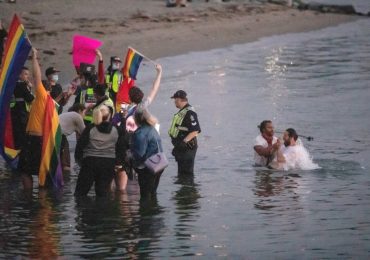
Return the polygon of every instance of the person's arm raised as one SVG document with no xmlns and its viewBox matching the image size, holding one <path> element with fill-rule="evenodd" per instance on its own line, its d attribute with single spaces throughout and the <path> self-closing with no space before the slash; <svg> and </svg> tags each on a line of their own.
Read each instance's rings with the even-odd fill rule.
<svg viewBox="0 0 370 260">
<path fill-rule="evenodd" d="M 148 96 L 147 97 L 150 101 L 151 102 L 153 101 L 157 93 L 159 88 L 162 75 L 162 66 L 160 64 L 156 64 L 155 69 L 156 67 L 157 74 L 156 78 L 154 82 L 151 90 Z"/>
<path fill-rule="evenodd" d="M 36 48 L 32 48 L 32 61 L 33 71 L 34 85 L 37 89 L 42 83 L 41 78 L 41 71 L 39 63 L 37 59 L 37 55 L 38 51 L 37 52 Z"/>
</svg>

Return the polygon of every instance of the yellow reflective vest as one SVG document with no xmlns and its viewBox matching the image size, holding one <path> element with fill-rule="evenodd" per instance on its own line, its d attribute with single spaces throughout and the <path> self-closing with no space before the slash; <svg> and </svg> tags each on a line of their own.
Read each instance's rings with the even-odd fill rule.
<svg viewBox="0 0 370 260">
<path fill-rule="evenodd" d="M 119 71 L 115 71 L 112 78 L 110 74 L 106 74 L 105 82 L 107 83 L 111 83 L 111 88 L 113 92 L 117 93 L 118 91 L 123 78 L 121 72 Z"/>
<path fill-rule="evenodd" d="M 171 138 L 177 138 L 179 131 L 187 131 L 186 127 L 182 127 L 181 125 L 186 115 L 189 110 L 194 111 L 193 107 L 189 106 L 187 107 L 182 109 L 177 113 L 175 114 L 170 128 L 168 132 Z"/>
<path fill-rule="evenodd" d="M 86 105 L 84 104 L 88 103 L 92 103 L 95 104 L 96 102 L 96 100 L 94 94 L 93 88 L 90 87 L 85 90 L 81 90 L 80 99 L 80 104 Z M 85 114 L 84 120 L 90 122 L 92 122 L 92 109 Z"/>
</svg>

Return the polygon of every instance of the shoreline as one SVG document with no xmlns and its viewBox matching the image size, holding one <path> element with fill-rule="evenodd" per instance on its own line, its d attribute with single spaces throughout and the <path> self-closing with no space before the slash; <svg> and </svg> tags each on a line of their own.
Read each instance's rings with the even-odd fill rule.
<svg viewBox="0 0 370 260">
<path fill-rule="evenodd" d="M 83 0 L 69 5 L 59 3 L 58 0 L 51 0 L 46 4 L 41 4 L 42 0 L 35 0 L 36 4 L 19 4 L 20 0 L 15 4 L 0 4 L 4 9 L 0 13 L 0 17 L 5 19 L 7 24 L 15 10 L 20 15 L 26 30 L 33 44 L 40 51 L 42 70 L 50 66 L 54 66 L 61 70 L 62 83 L 68 82 L 75 74 L 71 57 L 72 38 L 74 34 L 81 34 L 104 41 L 101 49 L 107 68 L 110 56 L 117 55 L 124 59 L 127 46 L 132 46 L 150 58 L 155 59 L 174 56 L 191 52 L 208 50 L 227 47 L 232 45 L 252 42 L 264 37 L 289 33 L 296 33 L 316 30 L 360 19 L 360 17 L 340 14 L 319 13 L 314 11 L 302 11 L 284 6 L 271 4 L 257 4 L 233 2 L 223 4 L 209 3 L 192 3 L 186 8 L 165 8 L 163 1 L 127 0 L 123 1 L 111 0 L 117 4 L 127 4 L 131 7 L 122 11 L 111 7 L 104 8 L 104 3 L 98 0 L 90 0 L 91 4 L 86 12 L 80 12 L 80 8 L 84 7 L 88 0 Z"/>
</svg>

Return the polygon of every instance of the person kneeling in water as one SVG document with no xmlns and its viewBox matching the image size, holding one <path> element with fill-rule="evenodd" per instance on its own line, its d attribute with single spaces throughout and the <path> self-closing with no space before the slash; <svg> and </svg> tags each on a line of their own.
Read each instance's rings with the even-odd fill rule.
<svg viewBox="0 0 370 260">
<path fill-rule="evenodd" d="M 299 169 L 304 170 L 310 170 L 318 168 L 317 164 L 313 163 L 308 152 L 298 138 L 297 132 L 292 128 L 287 128 L 283 135 L 284 146 L 279 147 L 277 154 L 276 160 L 275 160 L 269 164 L 269 167 L 274 169 L 285 170 Z"/>
</svg>

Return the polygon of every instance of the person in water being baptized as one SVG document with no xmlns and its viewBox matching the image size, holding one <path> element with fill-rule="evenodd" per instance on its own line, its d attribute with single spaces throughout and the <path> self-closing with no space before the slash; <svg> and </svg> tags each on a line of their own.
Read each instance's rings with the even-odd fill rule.
<svg viewBox="0 0 370 260">
<path fill-rule="evenodd" d="M 284 133 L 282 139 L 283 137 L 284 146 L 280 146 L 277 152 L 277 155 L 275 160 L 269 164 L 269 167 L 274 169 L 285 170 L 301 169 L 302 170 L 310 170 L 319 168 L 319 166 L 313 162 L 308 152 L 305 148 L 300 140 L 296 131 L 292 128 L 288 128 Z"/>
</svg>

